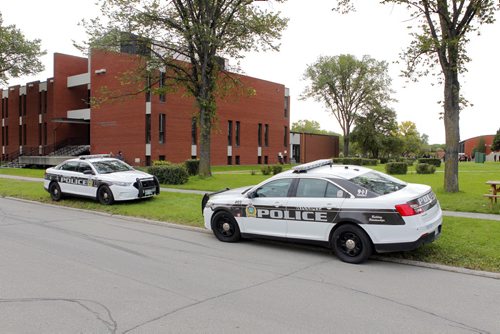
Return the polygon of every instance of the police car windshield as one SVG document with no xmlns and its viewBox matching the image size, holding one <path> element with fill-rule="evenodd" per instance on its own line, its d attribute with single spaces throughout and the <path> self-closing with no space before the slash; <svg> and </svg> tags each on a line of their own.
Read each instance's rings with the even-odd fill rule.
<svg viewBox="0 0 500 334">
<path fill-rule="evenodd" d="M 379 173 L 375 171 L 372 171 L 356 177 L 350 180 L 352 182 L 373 192 L 380 195 L 388 194 L 399 190 L 405 187 L 407 185 L 402 181 L 385 174 Z"/>
<path fill-rule="evenodd" d="M 129 171 L 133 170 L 133 168 L 119 160 L 103 160 L 105 161 L 100 161 L 92 162 L 92 164 L 99 174 L 107 174 L 117 172 Z"/>
</svg>

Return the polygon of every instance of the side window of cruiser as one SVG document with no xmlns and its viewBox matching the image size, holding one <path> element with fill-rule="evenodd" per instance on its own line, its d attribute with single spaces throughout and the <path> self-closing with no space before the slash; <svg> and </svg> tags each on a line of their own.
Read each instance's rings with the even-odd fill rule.
<svg viewBox="0 0 500 334">
<path fill-rule="evenodd" d="M 292 182 L 292 179 L 278 179 L 280 180 L 275 180 L 268 183 L 264 185 L 257 189 L 255 193 L 255 197 L 288 197 L 288 192 Z"/>
<path fill-rule="evenodd" d="M 299 180 L 298 186 L 297 188 L 296 197 L 312 197 L 321 198 L 325 197 L 328 182 L 324 180 L 316 179 L 311 179 L 305 178 Z"/>
</svg>

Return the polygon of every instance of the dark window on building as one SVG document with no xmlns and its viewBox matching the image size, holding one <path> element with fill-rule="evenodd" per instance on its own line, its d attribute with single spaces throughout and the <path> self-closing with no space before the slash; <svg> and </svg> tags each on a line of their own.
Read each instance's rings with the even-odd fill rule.
<svg viewBox="0 0 500 334">
<path fill-rule="evenodd" d="M 4 127 L 2 127 L 1 140 L 2 145 L 4 145 L 4 131 L 5 133 Z"/>
<path fill-rule="evenodd" d="M 260 156 L 258 156 L 258 161 L 257 162 L 258 164 L 262 164 L 262 157 Z"/>
<path fill-rule="evenodd" d="M 23 145 L 26 145 L 27 141 L 27 131 L 26 124 L 23 124 Z"/>
<path fill-rule="evenodd" d="M 235 163 L 236 165 L 240 165 L 240 156 L 235 156 Z"/>
<path fill-rule="evenodd" d="M 45 122 L 43 126 L 43 145 L 47 145 L 47 123 Z"/>
<path fill-rule="evenodd" d="M 19 145 L 22 146 L 22 125 L 19 125 L 19 134 L 18 132 Z"/>
<path fill-rule="evenodd" d="M 22 115 L 22 97 L 20 94 L 19 98 L 18 109 L 20 118 Z"/>
<path fill-rule="evenodd" d="M 268 156 L 264 156 L 264 164 L 268 164 L 269 163 L 268 160 Z"/>
<path fill-rule="evenodd" d="M 42 91 L 43 95 L 43 113 L 47 113 L 47 91 Z"/>
<path fill-rule="evenodd" d="M 146 156 L 145 158 L 145 162 L 146 166 L 151 166 L 151 156 Z"/>
<path fill-rule="evenodd" d="M 289 113 L 289 97 L 285 97 L 284 100 L 284 117 L 287 118 Z"/>
<path fill-rule="evenodd" d="M 284 144 L 285 148 L 288 147 L 288 139 L 289 137 L 288 132 L 288 128 L 286 125 L 284 128 Z"/>
<path fill-rule="evenodd" d="M 150 144 L 151 142 L 151 116 L 150 114 L 146 114 L 145 125 L 145 135 L 146 144 Z"/>
<path fill-rule="evenodd" d="M 159 81 L 159 85 L 160 91 L 159 98 L 160 102 L 165 102 L 166 100 L 166 95 L 164 89 L 165 89 L 165 85 L 166 73 L 164 72 L 160 72 Z"/>
<path fill-rule="evenodd" d="M 269 125 L 267 124 L 265 124 L 264 135 L 264 144 L 266 147 L 269 146 Z"/>
<path fill-rule="evenodd" d="M 162 113 L 160 113 L 159 116 L 159 143 L 161 144 L 165 143 L 165 137 L 166 119 L 166 115 Z"/>
<path fill-rule="evenodd" d="M 161 161 L 165 161 L 165 155 L 159 155 L 159 160 Z"/>
<path fill-rule="evenodd" d="M 42 114 L 42 93 L 40 90 L 39 94 L 38 107 L 38 114 Z"/>
<path fill-rule="evenodd" d="M 191 133 L 192 145 L 197 145 L 197 124 L 196 117 L 193 117 L 192 120 Z"/>
<path fill-rule="evenodd" d="M 145 98 L 146 102 L 151 102 L 151 78 L 149 74 L 146 79 L 146 85 L 145 90 L 146 88 L 145 94 Z"/>
<path fill-rule="evenodd" d="M 7 147 L 9 144 L 9 131 L 8 131 L 9 129 L 7 125 L 5 128 L 5 142 L 4 142 Z"/>
<path fill-rule="evenodd" d="M 233 138 L 232 131 L 232 122 L 230 119 L 228 122 L 228 146 L 232 146 L 232 136 Z"/>
<path fill-rule="evenodd" d="M 8 110 L 9 112 L 8 103 L 8 98 L 4 98 L 3 100 L 5 104 L 5 107 L 4 118 L 8 118 L 8 113 L 9 115 Z"/>
<path fill-rule="evenodd" d="M 228 156 L 227 159 L 227 163 L 228 165 L 232 165 L 232 156 Z"/>
<path fill-rule="evenodd" d="M 23 115 L 26 116 L 27 109 L 26 100 L 26 95 L 22 95 L 23 107 Z"/>
<path fill-rule="evenodd" d="M 235 128 L 235 142 L 236 146 L 239 146 L 240 144 L 240 122 L 238 121 L 236 121 Z"/>
<path fill-rule="evenodd" d="M 262 145 L 262 125 L 260 122 L 258 125 L 258 146 L 261 147 Z"/>
<path fill-rule="evenodd" d="M 40 122 L 38 125 L 38 145 L 42 145 L 42 125 Z"/>
</svg>

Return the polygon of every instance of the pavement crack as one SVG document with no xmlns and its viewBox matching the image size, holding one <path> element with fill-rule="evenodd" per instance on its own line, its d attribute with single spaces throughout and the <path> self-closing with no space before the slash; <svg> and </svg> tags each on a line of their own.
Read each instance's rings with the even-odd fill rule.
<svg viewBox="0 0 500 334">
<path fill-rule="evenodd" d="M 117 329 L 117 323 L 113 317 L 111 312 L 108 307 L 103 304 L 96 301 L 91 300 L 79 299 L 57 298 L 16 298 L 12 299 L 0 299 L 0 303 L 46 303 L 59 302 L 72 303 L 78 305 L 87 312 L 88 312 L 94 315 L 94 317 L 106 327 L 109 333 L 116 333 Z M 98 310 L 91 307 L 85 304 L 90 304 L 101 308 L 104 310 L 104 314 Z"/>
</svg>

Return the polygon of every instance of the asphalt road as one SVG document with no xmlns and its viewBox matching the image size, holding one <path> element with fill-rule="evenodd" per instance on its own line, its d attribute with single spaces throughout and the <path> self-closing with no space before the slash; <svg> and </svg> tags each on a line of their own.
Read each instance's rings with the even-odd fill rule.
<svg viewBox="0 0 500 334">
<path fill-rule="evenodd" d="M 0 333 L 318 333 L 500 333 L 500 280 L 463 274 L 371 260 L 364 265 L 351 265 L 340 262 L 325 249 L 259 241 L 246 241 L 234 244 L 221 243 L 208 233 L 58 207 L 0 198 Z"/>
</svg>

